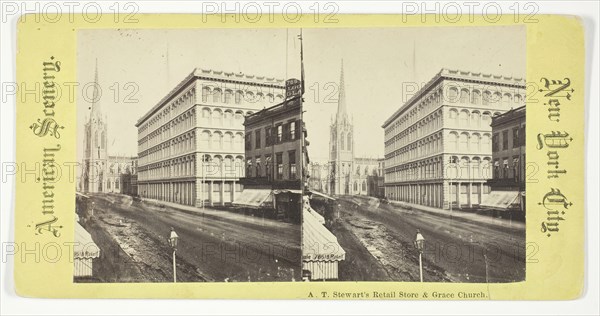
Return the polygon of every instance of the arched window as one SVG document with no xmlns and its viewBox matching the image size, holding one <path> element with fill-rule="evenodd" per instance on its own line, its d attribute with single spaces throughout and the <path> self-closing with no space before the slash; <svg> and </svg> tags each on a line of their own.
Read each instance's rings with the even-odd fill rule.
<svg viewBox="0 0 600 316">
<path fill-rule="evenodd" d="M 366 191 L 367 189 L 367 185 L 366 180 L 363 180 L 362 187 L 362 191 Z"/>
<path fill-rule="evenodd" d="M 484 127 L 489 127 L 491 124 L 491 114 L 488 112 L 483 112 L 481 122 L 481 126 Z"/>
<path fill-rule="evenodd" d="M 491 97 L 491 93 L 489 91 L 485 91 L 483 94 L 482 103 L 484 105 L 488 105 L 490 102 Z"/>
<path fill-rule="evenodd" d="M 244 118 L 243 117 L 243 113 L 240 111 L 236 111 L 234 117 L 234 123 L 236 127 L 242 127 L 243 125 Z"/>
<path fill-rule="evenodd" d="M 358 185 L 357 181 L 354 181 L 354 187 L 353 185 L 354 189 L 355 192 L 358 191 Z"/>
<path fill-rule="evenodd" d="M 223 115 L 220 109 L 215 109 L 212 114 L 212 122 L 214 126 L 222 126 L 223 124 Z"/>
<path fill-rule="evenodd" d="M 249 103 L 253 103 L 256 102 L 255 96 L 253 92 L 249 91 L 245 93 L 245 95 L 244 100 Z"/>
<path fill-rule="evenodd" d="M 502 98 L 502 104 L 505 106 L 509 106 L 511 104 L 512 98 L 511 94 L 507 93 L 505 93 Z"/>
<path fill-rule="evenodd" d="M 481 145 L 480 150 L 483 151 L 491 151 L 490 135 L 488 134 L 484 134 L 482 137 L 481 141 Z"/>
<path fill-rule="evenodd" d="M 479 90 L 473 90 L 471 99 L 471 103 L 476 104 L 480 104 L 481 100 L 481 94 Z"/>
<path fill-rule="evenodd" d="M 202 102 L 204 103 L 208 102 L 208 96 L 210 95 L 210 91 L 211 92 L 209 87 L 203 87 L 202 90 Z"/>
<path fill-rule="evenodd" d="M 472 161 L 471 162 L 471 172 L 473 179 L 479 179 L 481 176 L 481 172 L 480 167 L 481 169 L 481 162 L 479 157 L 474 157 Z"/>
<path fill-rule="evenodd" d="M 449 150 L 455 151 L 458 149 L 457 142 L 458 138 L 458 134 L 455 132 L 450 132 L 448 136 L 448 142 Z"/>
<path fill-rule="evenodd" d="M 457 125 L 458 123 L 458 110 L 454 109 L 450 109 L 449 112 L 449 117 L 451 124 Z"/>
<path fill-rule="evenodd" d="M 470 93 L 468 89 L 461 89 L 460 96 L 460 102 L 463 103 L 468 103 L 470 98 Z"/>
<path fill-rule="evenodd" d="M 223 137 L 221 133 L 220 132 L 216 132 L 212 134 L 212 149 L 222 149 L 222 139 Z"/>
<path fill-rule="evenodd" d="M 213 90 L 213 101 L 214 103 L 218 103 L 222 102 L 221 100 L 222 96 L 222 92 L 221 89 L 217 88 Z"/>
<path fill-rule="evenodd" d="M 502 94 L 499 92 L 495 92 L 493 96 L 492 103 L 496 105 L 500 104 L 502 101 Z"/>
<path fill-rule="evenodd" d="M 210 132 L 208 131 L 203 131 L 201 135 L 200 141 L 200 145 L 201 149 L 206 149 L 210 148 Z"/>
<path fill-rule="evenodd" d="M 460 151 L 464 151 L 468 149 L 468 145 L 469 135 L 465 132 L 464 132 L 460 134 L 459 143 L 459 149 Z"/>
<path fill-rule="evenodd" d="M 268 94 L 267 95 L 268 101 L 271 103 L 275 102 L 274 101 L 274 95 L 270 93 Z"/>
<path fill-rule="evenodd" d="M 516 106 L 521 106 L 521 102 L 523 101 L 521 95 L 517 94 L 515 94 L 514 99 L 515 104 L 516 102 Z"/>
<path fill-rule="evenodd" d="M 462 110 L 459 115 L 459 123 L 460 127 L 468 127 L 469 125 L 469 111 L 467 110 Z"/>
<path fill-rule="evenodd" d="M 202 115 L 201 120 L 202 118 L 202 124 L 205 125 L 210 125 L 211 110 L 208 108 L 203 108 L 202 111 Z"/>
<path fill-rule="evenodd" d="M 477 111 L 475 111 L 471 113 L 471 126 L 474 127 L 480 127 L 481 123 L 481 116 L 479 112 Z"/>
<path fill-rule="evenodd" d="M 234 136 L 234 145 L 236 149 L 244 149 L 244 138 L 243 134 L 239 133 L 236 133 Z"/>
<path fill-rule="evenodd" d="M 239 90 L 237 92 L 236 90 L 235 97 L 235 102 L 236 104 L 240 104 L 242 100 L 243 96 L 243 92 Z"/>
<path fill-rule="evenodd" d="M 232 103 L 232 94 L 233 94 L 232 90 L 227 89 L 226 91 L 225 89 L 224 99 L 224 103 L 228 104 Z"/>
<path fill-rule="evenodd" d="M 233 126 L 234 122 L 234 115 L 232 111 L 228 110 L 227 109 L 224 113 L 224 120 L 225 126 Z"/>
<path fill-rule="evenodd" d="M 448 101 L 451 102 L 456 102 L 458 99 L 458 89 L 454 87 L 450 87 L 448 91 Z"/>
<path fill-rule="evenodd" d="M 229 132 L 226 132 L 223 137 L 224 150 L 225 149 L 233 149 L 233 134 Z"/>
<path fill-rule="evenodd" d="M 345 150 L 345 138 L 343 133 L 341 133 L 340 140 L 340 150 Z"/>
<path fill-rule="evenodd" d="M 480 150 L 480 135 L 477 133 L 475 133 L 471 135 L 470 148 L 471 151 L 474 152 L 479 152 Z"/>
</svg>

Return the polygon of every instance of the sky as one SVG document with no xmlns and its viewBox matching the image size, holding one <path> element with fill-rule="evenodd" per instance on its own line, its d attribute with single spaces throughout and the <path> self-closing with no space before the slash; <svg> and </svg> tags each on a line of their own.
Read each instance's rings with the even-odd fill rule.
<svg viewBox="0 0 600 316">
<path fill-rule="evenodd" d="M 329 126 L 337 108 L 341 62 L 343 58 L 347 109 L 354 122 L 355 157 L 383 157 L 384 146 L 382 123 L 410 97 L 403 84 L 422 86 L 443 68 L 498 74 L 525 78 L 526 40 L 525 28 L 521 26 L 488 26 L 481 27 L 359 28 L 303 29 L 306 86 L 304 116 L 310 140 L 309 153 L 312 161 L 326 162 L 329 143 Z M 107 115 L 109 155 L 137 155 L 137 136 L 136 121 L 152 107 L 196 67 L 287 79 L 300 77 L 299 29 L 270 29 L 106 30 L 80 30 L 78 34 L 78 79 L 80 86 L 77 103 L 78 135 L 82 135 L 84 123 L 89 115 L 90 104 L 83 95 L 91 95 L 91 89 L 84 91 L 85 84 L 94 81 L 94 68 L 97 60 L 99 86 L 103 89 L 99 104 L 102 112 Z M 83 139 L 78 138 L 78 158 L 81 159 Z"/>
</svg>

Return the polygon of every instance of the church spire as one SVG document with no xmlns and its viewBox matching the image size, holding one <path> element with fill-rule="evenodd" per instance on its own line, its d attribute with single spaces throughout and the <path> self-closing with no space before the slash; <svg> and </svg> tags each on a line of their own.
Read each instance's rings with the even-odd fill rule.
<svg viewBox="0 0 600 316">
<path fill-rule="evenodd" d="M 346 103 L 345 87 L 344 78 L 344 71 L 343 60 L 342 58 L 341 65 L 340 79 L 339 88 L 338 107 L 337 111 L 336 120 L 337 123 L 341 123 L 342 121 L 347 120 Z"/>
<path fill-rule="evenodd" d="M 95 68 L 94 81 L 91 110 L 90 119 L 91 120 L 97 119 L 101 119 L 101 115 L 99 107 L 99 94 L 98 87 L 99 89 L 98 78 L 98 68 L 97 57 L 96 59 Z"/>
</svg>

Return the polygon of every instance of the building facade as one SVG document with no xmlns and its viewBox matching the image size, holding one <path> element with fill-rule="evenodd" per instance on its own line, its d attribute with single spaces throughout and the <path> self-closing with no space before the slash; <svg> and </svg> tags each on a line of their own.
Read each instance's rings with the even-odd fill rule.
<svg viewBox="0 0 600 316">
<path fill-rule="evenodd" d="M 102 113 L 97 90 L 98 84 L 98 73 L 96 68 L 95 77 L 95 81 L 90 116 L 84 125 L 83 144 L 83 157 L 80 181 L 78 190 L 85 193 L 123 193 L 123 184 L 121 175 L 131 172 L 133 157 L 121 155 L 110 155 L 108 148 L 109 146 L 108 137 L 107 117 Z"/>
<path fill-rule="evenodd" d="M 273 203 L 271 208 L 275 211 L 275 216 L 296 223 L 300 223 L 301 215 L 301 200 L 302 196 L 301 185 L 303 134 L 301 96 L 297 96 L 279 104 L 247 116 L 245 122 L 245 176 L 239 180 L 244 186 L 244 192 L 234 203 L 238 205 L 252 206 L 253 202 L 247 203 L 249 199 L 271 196 Z"/>
<path fill-rule="evenodd" d="M 247 116 L 245 122 L 245 140 L 246 170 L 244 179 L 244 185 L 265 185 L 271 188 L 300 189 L 300 165 L 302 161 L 301 139 L 302 135 L 301 102 L 299 97 L 284 102 L 277 105 Z"/>
<path fill-rule="evenodd" d="M 492 193 L 496 195 L 493 199 L 489 199 L 489 207 L 502 210 L 514 210 L 525 211 L 525 205 L 524 201 L 525 197 L 526 155 L 525 137 L 526 125 L 526 112 L 525 105 L 492 118 L 492 166 L 493 170 L 492 177 L 487 182 L 491 189 Z"/>
<path fill-rule="evenodd" d="M 143 197 L 196 206 L 209 205 L 224 205 L 233 201 L 242 190 L 239 179 L 244 176 L 244 117 L 264 108 L 281 102 L 285 94 L 284 80 L 280 79 L 196 68 L 157 104 L 139 119 L 136 125 L 138 129 L 138 193 Z"/>
<path fill-rule="evenodd" d="M 385 148 L 385 196 L 390 199 L 440 208 L 469 208 L 477 206 L 490 193 L 490 188 L 486 181 L 492 177 L 492 117 L 521 106 L 524 102 L 525 94 L 525 79 L 455 70 L 443 69 L 402 106 L 383 124 Z"/>
</svg>

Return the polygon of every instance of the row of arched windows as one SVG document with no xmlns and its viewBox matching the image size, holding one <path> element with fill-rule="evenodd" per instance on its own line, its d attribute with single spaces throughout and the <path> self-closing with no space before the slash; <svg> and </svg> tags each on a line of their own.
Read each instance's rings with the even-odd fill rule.
<svg viewBox="0 0 600 316">
<path fill-rule="evenodd" d="M 447 147 L 447 151 L 462 152 L 466 152 L 466 151 L 474 153 L 485 152 L 492 152 L 491 141 L 491 133 L 467 132 L 461 132 L 453 131 L 448 134 Z"/>
<path fill-rule="evenodd" d="M 138 142 L 138 152 L 142 152 L 153 147 L 158 145 L 174 136 L 189 130 L 196 125 L 196 114 L 194 109 L 192 108 L 176 117 L 170 121 L 143 137 Z"/>
<path fill-rule="evenodd" d="M 522 95 L 518 93 L 513 94 L 508 92 L 503 93 L 498 91 L 494 92 L 487 90 L 472 89 L 464 88 L 450 87 L 448 91 L 448 102 L 457 102 L 465 104 L 483 105 L 498 104 L 508 107 L 512 105 L 519 107 L 523 105 L 524 100 Z"/>
<path fill-rule="evenodd" d="M 200 141 L 199 145 L 201 150 L 211 149 L 212 150 L 244 150 L 244 136 L 242 132 L 227 132 L 203 130 L 200 135 Z"/>
<path fill-rule="evenodd" d="M 147 166 L 143 167 L 138 170 L 138 180 L 149 180 L 176 177 L 191 177 L 196 175 L 196 170 L 195 155 L 190 155 L 181 157 L 158 163 L 151 164 Z"/>
<path fill-rule="evenodd" d="M 449 125 L 464 128 L 479 128 L 483 127 L 488 128 L 491 123 L 491 117 L 502 114 L 497 111 L 493 112 L 489 111 L 484 111 L 464 109 L 450 108 L 448 112 Z"/>
<path fill-rule="evenodd" d="M 453 156 L 446 162 L 439 158 L 429 159 L 400 166 L 396 168 L 391 168 L 386 170 L 385 179 L 386 182 L 397 182 L 415 180 L 442 179 L 457 180 L 478 180 L 491 178 L 491 159 L 488 157 L 472 156 L 474 157 L 464 156 L 461 157 Z"/>
<path fill-rule="evenodd" d="M 147 120 L 147 122 L 141 125 L 138 130 L 139 137 L 142 138 L 162 126 L 169 122 L 174 118 L 181 114 L 195 105 L 195 97 L 196 92 L 195 88 L 190 88 L 168 104 L 163 106 L 161 111 L 155 113 L 153 117 Z"/>
<path fill-rule="evenodd" d="M 442 127 L 442 110 L 432 113 L 417 123 L 393 136 L 386 141 L 386 153 L 390 153 L 407 145 L 419 139 L 424 136 L 434 132 Z"/>
<path fill-rule="evenodd" d="M 206 127 L 224 127 L 243 128 L 244 116 L 248 115 L 253 114 L 253 111 L 248 111 L 244 113 L 242 110 L 233 111 L 228 109 L 226 110 L 222 110 L 218 108 L 212 109 L 207 107 L 203 107 L 201 111 L 201 116 L 200 120 L 201 126 Z"/>
<path fill-rule="evenodd" d="M 233 90 L 229 89 L 213 88 L 205 86 L 202 89 L 202 103 L 209 103 L 242 104 L 249 103 L 251 104 L 261 102 L 278 103 L 283 101 L 284 96 L 280 93 L 275 94 L 270 92 L 266 93 L 260 92 L 255 93 L 251 91 Z"/>
</svg>

